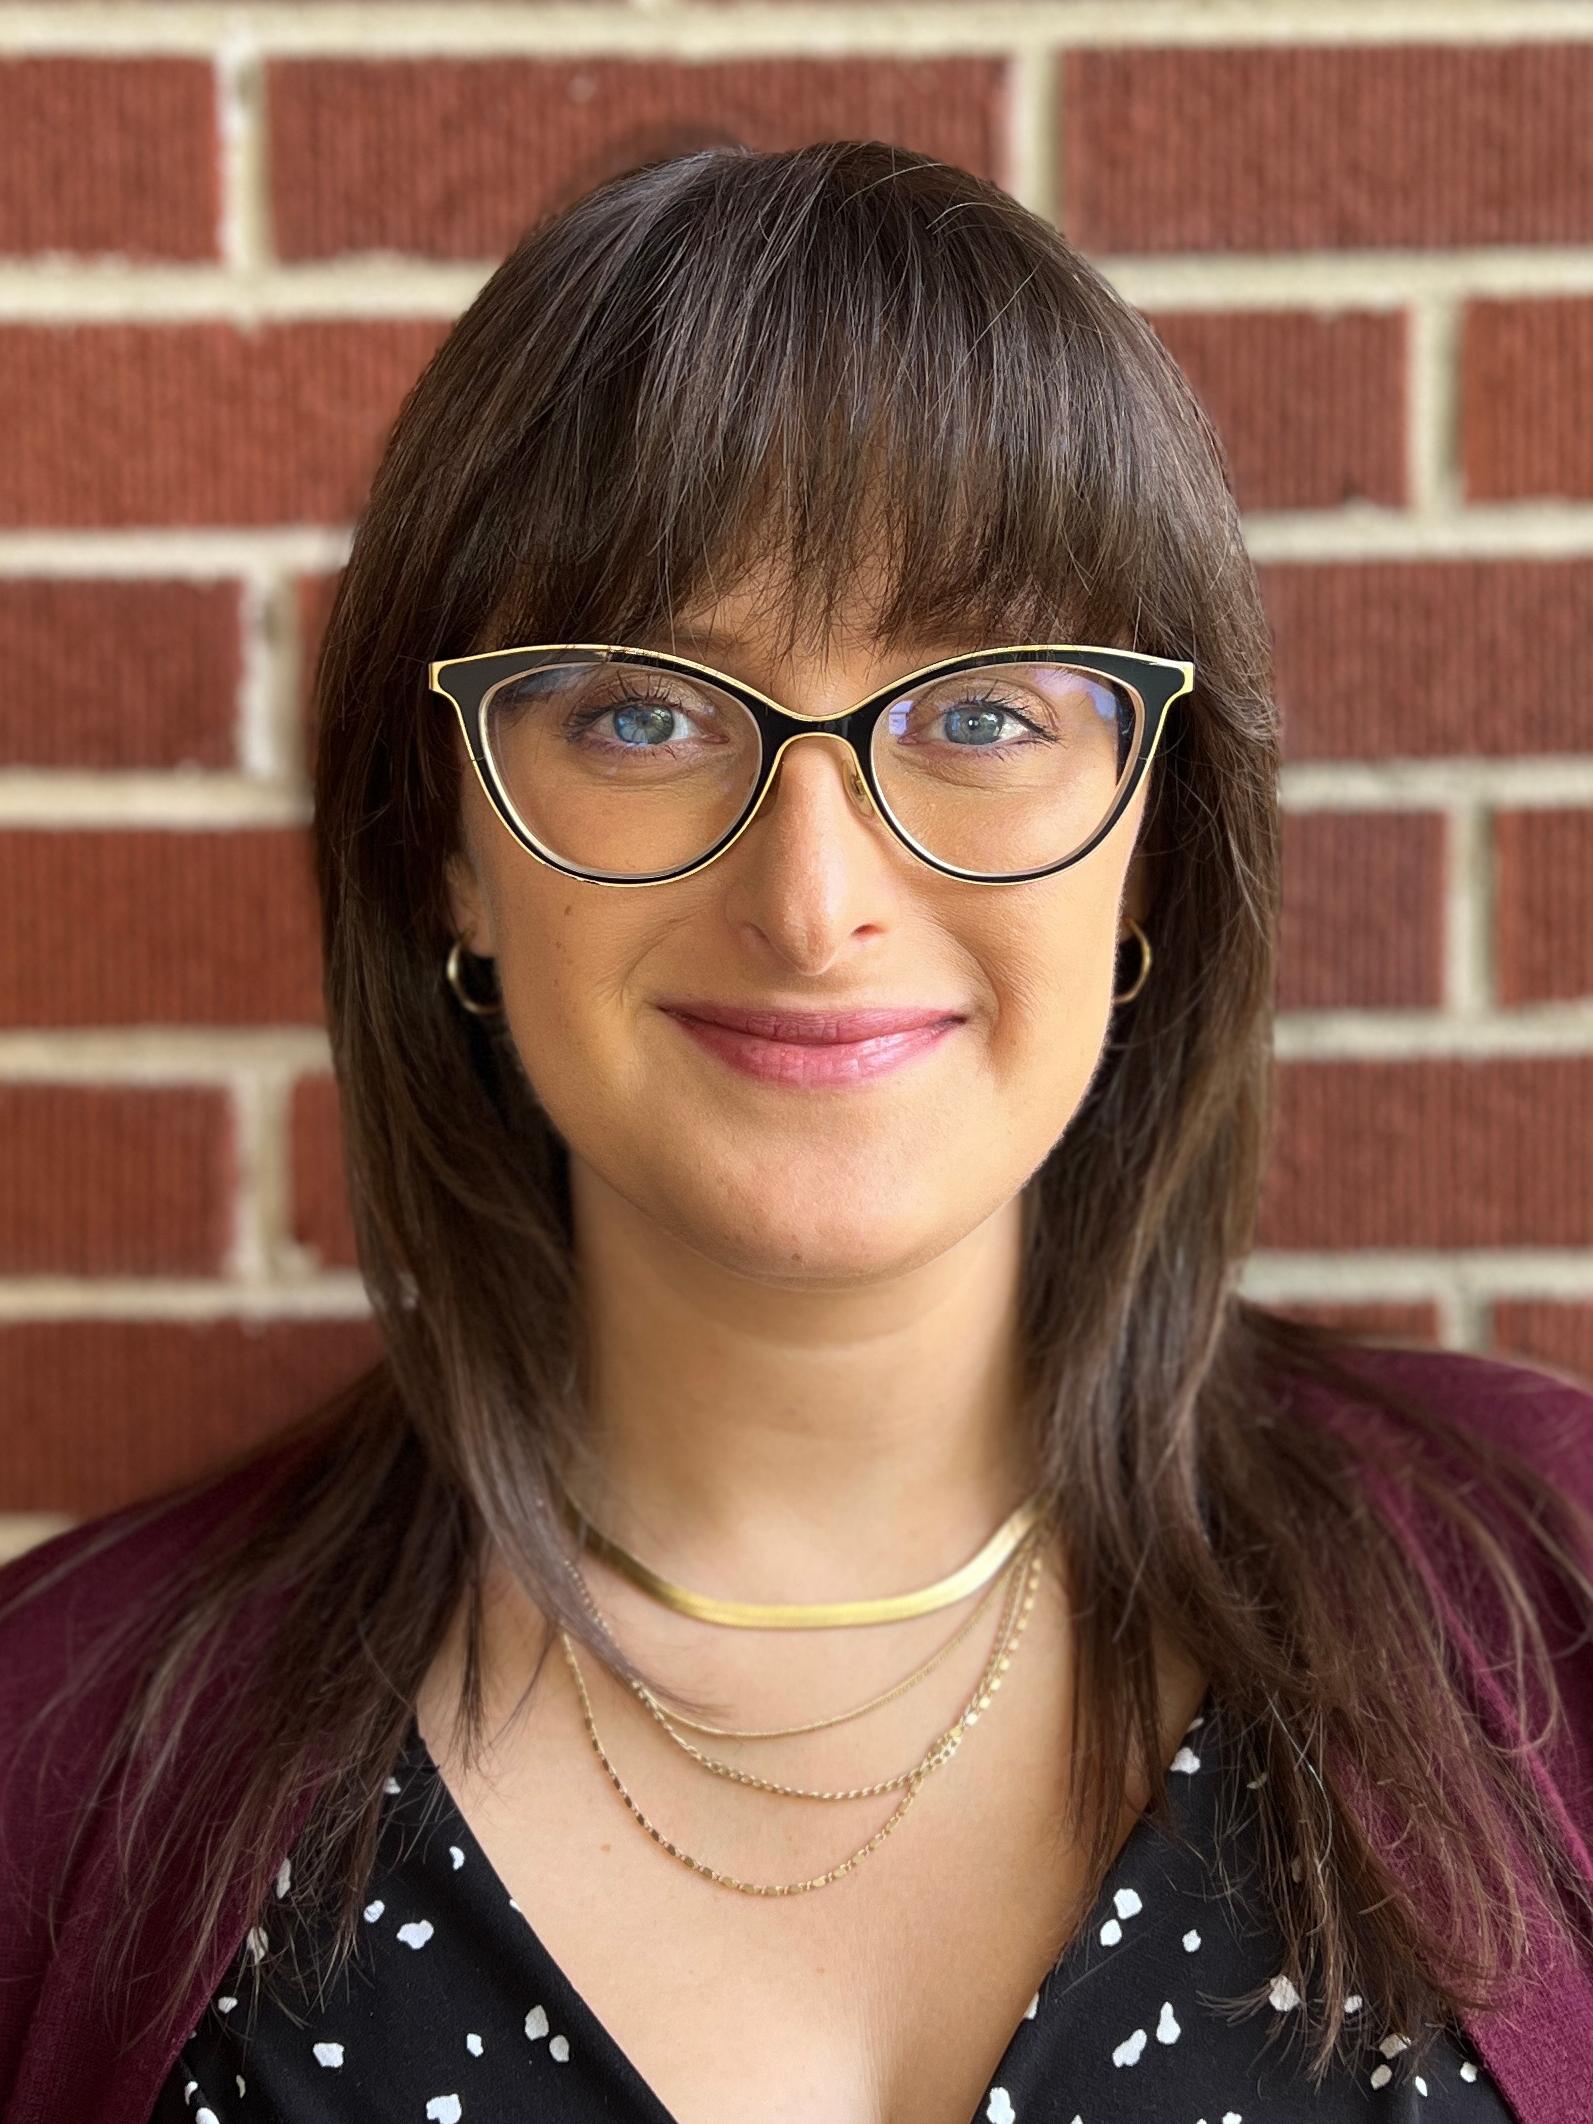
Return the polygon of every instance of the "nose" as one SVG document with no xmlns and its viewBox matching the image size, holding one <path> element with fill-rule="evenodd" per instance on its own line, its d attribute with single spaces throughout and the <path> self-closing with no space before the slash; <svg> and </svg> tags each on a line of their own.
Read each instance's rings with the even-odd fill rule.
<svg viewBox="0 0 1593 2124">
<path fill-rule="evenodd" d="M 816 744 L 827 743 L 845 793 L 863 818 L 883 824 L 852 745 L 835 732 L 813 731 L 785 740 L 759 807 L 757 817 L 770 816 L 777 807 L 785 811 L 809 812 L 827 801 L 821 793 L 826 783 L 826 771 Z M 798 748 L 808 747 L 804 765 L 795 764 Z"/>
</svg>

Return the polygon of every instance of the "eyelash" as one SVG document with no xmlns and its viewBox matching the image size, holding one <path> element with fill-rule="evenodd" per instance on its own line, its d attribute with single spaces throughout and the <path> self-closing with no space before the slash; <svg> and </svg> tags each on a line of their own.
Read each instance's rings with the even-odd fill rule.
<svg viewBox="0 0 1593 2124">
<path fill-rule="evenodd" d="M 640 692 L 632 688 L 612 701 L 591 703 L 570 713 L 568 728 L 572 743 L 604 716 L 635 705 L 661 705 L 689 718 L 690 711 L 661 688 L 656 692 Z M 1005 740 L 978 749 L 988 755 L 999 755 L 1011 749 L 1018 749 L 1037 741 L 1047 743 L 1055 741 L 995 691 L 965 695 L 938 712 L 943 715 L 964 707 L 994 706 L 1029 733 L 1027 737 Z M 646 751 L 655 757 L 671 757 L 678 749 L 675 741 L 652 747 L 625 746 L 617 741 L 603 741 L 605 746 L 629 752 Z"/>
</svg>

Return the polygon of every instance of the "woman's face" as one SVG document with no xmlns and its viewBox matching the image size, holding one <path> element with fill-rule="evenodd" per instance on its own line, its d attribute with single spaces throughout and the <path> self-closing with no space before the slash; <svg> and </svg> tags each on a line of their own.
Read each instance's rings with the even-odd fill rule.
<svg viewBox="0 0 1593 2124">
<path fill-rule="evenodd" d="M 757 816 L 723 855 L 693 876 L 637 890 L 572 879 L 537 861 L 507 833 L 481 789 L 456 731 L 461 763 L 462 846 L 449 865 L 450 907 L 466 949 L 494 957 L 509 1031 L 535 1096 L 570 1150 L 576 1209 L 610 1191 L 665 1236 L 738 1273 L 774 1283 L 853 1283 L 918 1266 L 947 1251 L 1012 1201 L 1067 1127 L 1101 1058 L 1124 912 L 1146 918 L 1144 859 L 1131 859 L 1147 785 L 1104 841 L 1082 862 L 1042 879 L 1000 887 L 959 881 L 926 867 L 851 795 L 846 747 L 802 740 L 787 748 Z M 816 1085 L 751 1074 L 690 1029 L 668 1006 L 696 1002 L 793 1013 L 929 1006 L 958 1020 L 883 1073 Z M 759 623 L 756 585 L 680 619 L 671 638 L 638 644 L 698 657 L 800 712 L 830 713 L 937 657 L 997 645 L 976 641 L 925 642 L 887 660 L 849 635 L 778 657 Z"/>
</svg>

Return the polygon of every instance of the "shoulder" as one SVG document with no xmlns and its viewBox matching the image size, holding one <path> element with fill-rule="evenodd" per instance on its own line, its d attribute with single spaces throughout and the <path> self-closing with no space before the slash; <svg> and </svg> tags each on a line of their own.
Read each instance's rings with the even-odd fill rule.
<svg viewBox="0 0 1593 2124">
<path fill-rule="evenodd" d="M 1305 1409 L 1328 1418 L 1369 1419 L 1375 1428 L 1388 1417 L 1377 1396 L 1379 1388 L 1414 1404 L 1444 1430 L 1515 1455 L 1577 1503 L 1593 1513 L 1593 1384 L 1536 1363 L 1448 1348 L 1363 1344 L 1342 1351 L 1343 1361 L 1371 1391 L 1371 1401 L 1316 1379 L 1295 1382 L 1290 1391 Z"/>
<path fill-rule="evenodd" d="M 53 1777 L 68 1783 L 90 1772 L 132 1695 L 140 1668 L 119 1649 L 136 1641 L 138 1619 L 177 1579 L 206 1544 L 248 1524 L 258 1505 L 297 1456 L 297 1440 L 279 1448 L 275 1443 L 195 1480 L 64 1528 L 0 1565 L 0 1839 L 14 1845 L 18 1811 L 37 1779 L 17 1776 L 24 1763 L 35 1765 L 47 1740 Z"/>
</svg>

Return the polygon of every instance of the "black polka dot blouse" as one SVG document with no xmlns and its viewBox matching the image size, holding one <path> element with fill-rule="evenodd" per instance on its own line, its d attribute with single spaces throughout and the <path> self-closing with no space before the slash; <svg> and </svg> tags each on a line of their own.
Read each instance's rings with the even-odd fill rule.
<svg viewBox="0 0 1593 2124">
<path fill-rule="evenodd" d="M 243 2026 L 254 1935 L 245 1941 L 163 2087 L 149 2124 L 558 2124 L 689 2124 L 674 2118 L 551 1957 L 474 1839 L 412 1722 L 388 1795 L 359 1951 L 332 1985 L 294 1996 L 292 2016 L 263 1993 L 253 2028 Z M 1298 2008 L 1271 1919 L 1224 1891 L 1244 1878 L 1246 1808 L 1218 1805 L 1223 1779 L 1238 1779 L 1210 1691 L 1169 1767 L 1173 1818 L 1187 1843 L 1178 1843 L 1143 1815 L 1114 1861 L 1091 1915 L 1029 2001 L 969 2124 L 1282 2124 L 1425 2119 L 1430 2124 L 1499 2124 L 1516 2116 L 1458 2028 L 1446 2029 L 1414 2072 L 1404 2032 L 1366 2027 L 1357 2058 L 1313 2091 L 1285 2028 L 1267 2045 L 1267 2027 Z M 1261 2012 L 1236 2020 L 1209 2000 L 1253 1990 L 1275 1975 Z"/>
</svg>

